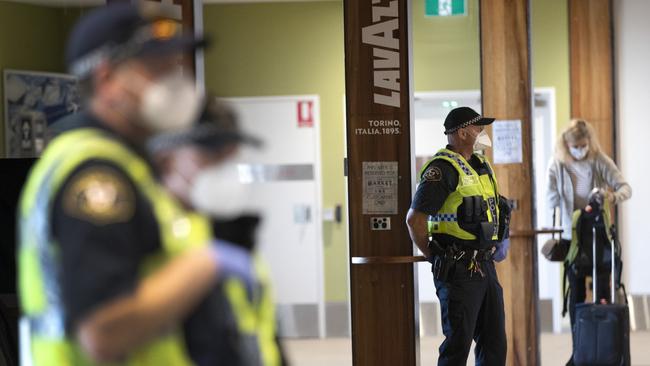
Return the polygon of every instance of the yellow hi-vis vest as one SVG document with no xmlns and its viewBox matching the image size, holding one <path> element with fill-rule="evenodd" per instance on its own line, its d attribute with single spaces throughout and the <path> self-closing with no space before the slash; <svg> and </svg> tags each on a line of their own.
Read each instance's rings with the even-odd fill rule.
<svg viewBox="0 0 650 366">
<path fill-rule="evenodd" d="M 156 270 L 173 257 L 192 247 L 206 245 L 212 236 L 209 222 L 199 215 L 187 213 L 156 181 L 147 163 L 139 156 L 98 129 L 84 128 L 65 133 L 54 139 L 32 170 L 21 197 L 19 209 L 19 226 L 20 241 L 18 255 L 19 275 L 18 286 L 23 313 L 29 324 L 31 357 L 35 366 L 72 366 L 93 364 L 82 351 L 77 341 L 66 335 L 61 290 L 57 278 L 61 265 L 57 246 L 50 233 L 50 218 L 53 200 L 63 183 L 78 166 L 92 159 L 98 159 L 115 164 L 123 170 L 150 203 L 158 223 L 161 249 L 147 258 L 140 268 L 143 277 Z M 180 328 L 173 330 L 135 351 L 121 364 L 134 366 L 157 365 L 188 365 L 192 363 L 186 351 Z"/>
<path fill-rule="evenodd" d="M 254 266 L 256 282 L 253 292 L 253 298 L 249 301 L 244 283 L 238 278 L 226 278 L 223 288 L 235 316 L 237 325 L 246 349 L 251 357 L 256 358 L 252 363 L 267 366 L 280 366 L 282 362 L 281 355 L 276 339 L 276 324 L 275 309 L 270 281 L 270 275 L 267 265 L 258 257 L 254 257 Z"/>
<path fill-rule="evenodd" d="M 498 185 L 491 165 L 483 155 L 475 154 L 481 162 L 487 164 L 490 174 L 479 175 L 471 166 L 462 155 L 447 149 L 441 149 L 431 160 L 424 165 L 420 173 L 420 178 L 432 162 L 439 159 L 447 161 L 458 171 L 459 177 L 456 190 L 449 195 L 443 205 L 436 214 L 429 217 L 428 225 L 429 235 L 444 234 L 466 241 L 473 241 L 478 239 L 476 235 L 461 228 L 458 222 L 458 210 L 463 201 L 463 197 L 480 196 L 487 202 L 488 209 L 487 216 L 489 222 L 494 224 L 494 233 L 491 240 L 498 240 L 499 209 L 498 204 Z"/>
</svg>

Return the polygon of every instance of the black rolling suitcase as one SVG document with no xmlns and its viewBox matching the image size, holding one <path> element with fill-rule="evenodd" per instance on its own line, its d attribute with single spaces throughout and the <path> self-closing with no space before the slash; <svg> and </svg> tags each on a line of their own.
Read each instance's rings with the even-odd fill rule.
<svg viewBox="0 0 650 366">
<path fill-rule="evenodd" d="M 615 270 L 616 265 L 615 254 L 615 241 L 611 239 L 611 304 L 599 304 L 597 297 L 597 270 L 596 225 L 602 225 L 602 216 L 596 221 L 592 232 L 593 244 L 592 248 L 593 266 L 592 276 L 593 290 L 593 303 L 576 304 L 576 319 L 573 332 L 574 340 L 573 361 L 576 366 L 630 366 L 630 339 L 629 310 L 627 304 L 615 304 L 616 295 Z"/>
</svg>

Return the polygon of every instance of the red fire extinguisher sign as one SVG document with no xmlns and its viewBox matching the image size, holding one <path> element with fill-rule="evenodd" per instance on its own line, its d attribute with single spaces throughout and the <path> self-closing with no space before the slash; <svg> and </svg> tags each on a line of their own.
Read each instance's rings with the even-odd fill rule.
<svg viewBox="0 0 650 366">
<path fill-rule="evenodd" d="M 309 128 L 313 127 L 314 123 L 313 101 L 299 101 L 297 104 L 297 115 L 298 127 L 305 127 Z"/>
</svg>

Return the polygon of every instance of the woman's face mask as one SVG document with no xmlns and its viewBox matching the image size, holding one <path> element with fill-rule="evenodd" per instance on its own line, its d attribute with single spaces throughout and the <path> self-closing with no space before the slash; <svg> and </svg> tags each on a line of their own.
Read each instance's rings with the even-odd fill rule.
<svg viewBox="0 0 650 366">
<path fill-rule="evenodd" d="M 570 145 L 569 147 L 569 151 L 572 157 L 576 160 L 583 160 L 588 154 L 589 150 L 589 146 L 587 145 L 577 145 L 579 146 L 574 145 Z"/>
</svg>

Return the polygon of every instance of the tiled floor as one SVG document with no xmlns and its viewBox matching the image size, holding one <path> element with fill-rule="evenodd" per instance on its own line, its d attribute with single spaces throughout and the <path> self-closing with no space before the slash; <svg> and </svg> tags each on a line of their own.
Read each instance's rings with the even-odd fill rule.
<svg viewBox="0 0 650 366">
<path fill-rule="evenodd" d="M 294 340 L 285 342 L 288 353 L 293 366 L 345 366 L 352 365 L 350 339 L 326 339 L 324 340 Z M 570 335 L 566 334 L 543 334 L 541 341 L 542 345 L 541 354 L 542 366 L 563 366 L 569 356 L 571 347 Z M 632 366 L 650 366 L 650 332 L 634 332 L 631 337 Z M 434 365 L 437 355 L 437 348 L 443 338 L 421 338 L 421 366 Z M 471 355 L 467 365 L 473 365 L 473 359 Z"/>
</svg>

